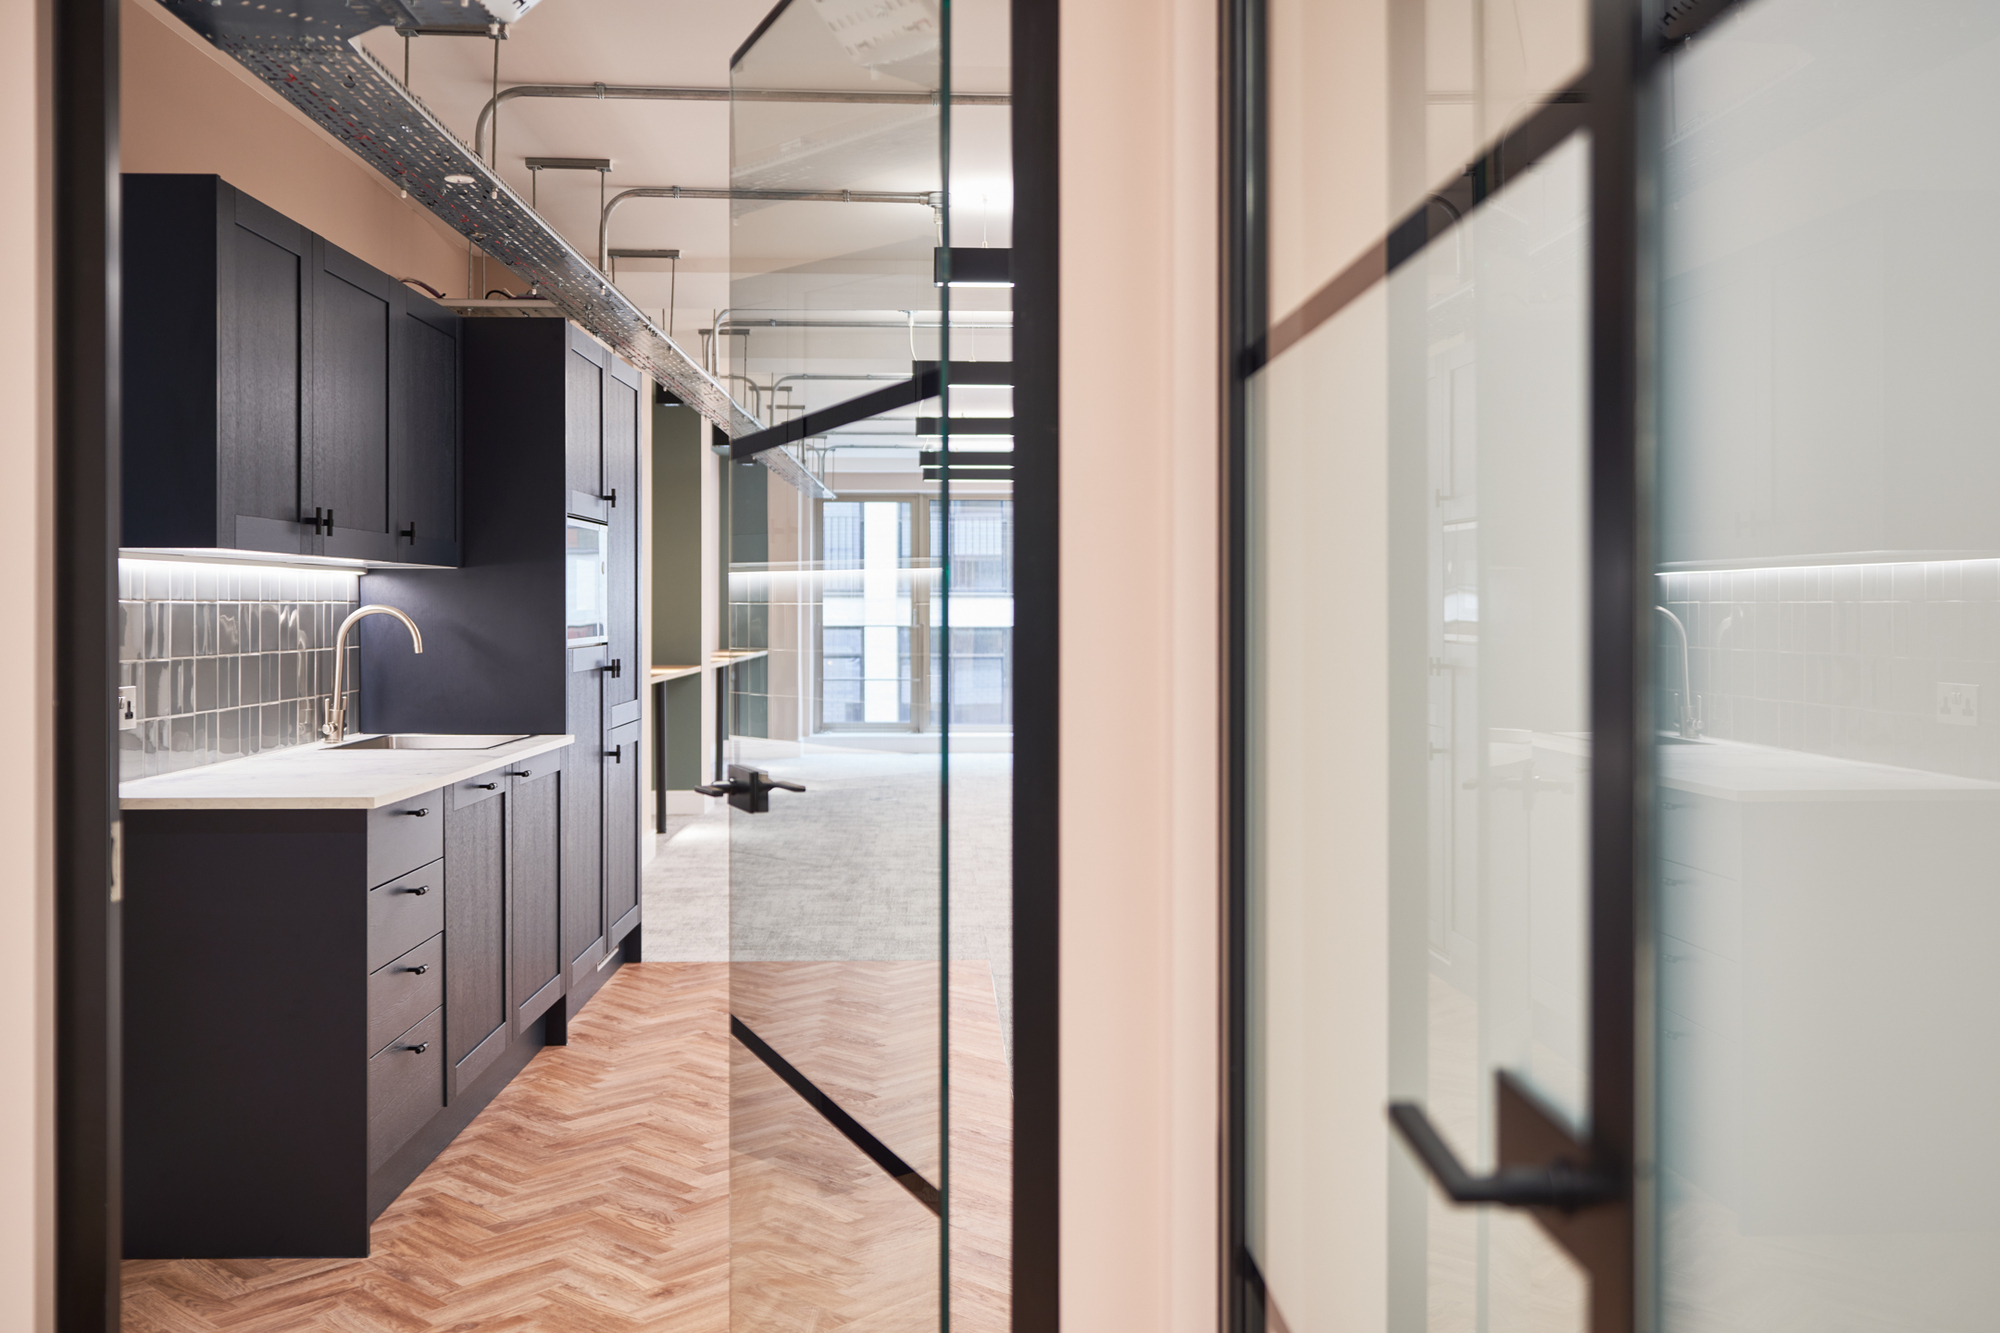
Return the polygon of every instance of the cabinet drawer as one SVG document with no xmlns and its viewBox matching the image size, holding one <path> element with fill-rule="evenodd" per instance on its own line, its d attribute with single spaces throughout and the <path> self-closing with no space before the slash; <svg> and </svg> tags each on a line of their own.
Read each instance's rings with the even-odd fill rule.
<svg viewBox="0 0 2000 1333">
<path fill-rule="evenodd" d="M 441 857 L 443 841 L 443 793 L 441 789 L 368 811 L 367 852 L 369 886 L 379 885 Z"/>
<path fill-rule="evenodd" d="M 368 966 L 371 974 L 441 931 L 444 924 L 444 867 L 441 859 L 370 891 L 368 919 Z"/>
<path fill-rule="evenodd" d="M 379 1052 L 387 1043 L 423 1016 L 443 1004 L 443 936 L 436 935 L 371 974 L 368 989 L 368 1052 Z"/>
<path fill-rule="evenodd" d="M 442 1009 L 437 1009 L 398 1036 L 370 1060 L 368 1072 L 368 1158 L 371 1173 L 379 1168 L 444 1106 L 443 1083 L 444 1058 Z"/>
<path fill-rule="evenodd" d="M 498 797 L 507 790 L 509 769 L 499 768 L 478 776 L 456 783 L 449 789 L 450 805 L 453 810 L 461 810 L 480 802 Z"/>
</svg>

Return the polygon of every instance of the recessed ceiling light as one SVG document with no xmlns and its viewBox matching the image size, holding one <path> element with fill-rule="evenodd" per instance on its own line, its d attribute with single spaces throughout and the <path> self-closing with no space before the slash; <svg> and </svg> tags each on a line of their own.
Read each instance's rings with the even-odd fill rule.
<svg viewBox="0 0 2000 1333">
<path fill-rule="evenodd" d="M 448 174 L 443 178 L 445 183 L 453 185 L 464 185 L 474 183 L 474 177 L 463 174 Z"/>
</svg>

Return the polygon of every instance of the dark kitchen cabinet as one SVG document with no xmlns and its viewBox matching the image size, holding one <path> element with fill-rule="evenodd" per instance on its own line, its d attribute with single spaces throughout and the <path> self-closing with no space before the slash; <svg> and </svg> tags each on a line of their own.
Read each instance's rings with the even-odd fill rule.
<svg viewBox="0 0 2000 1333">
<path fill-rule="evenodd" d="M 603 762 L 605 802 L 605 916 L 612 940 L 621 939 L 638 921 L 639 905 L 638 813 L 642 787 L 641 772 L 640 722 L 634 721 L 612 729 L 606 737 Z"/>
<path fill-rule="evenodd" d="M 638 385 L 608 372 L 604 377 L 602 459 L 605 494 L 608 498 L 609 553 L 608 590 L 612 607 L 637 607 L 639 587 L 640 517 L 641 509 L 638 485 Z M 610 619 L 608 643 L 612 666 L 606 685 L 606 703 L 613 706 L 636 701 L 644 672 L 640 661 L 638 616 L 618 614 Z"/>
<path fill-rule="evenodd" d="M 204 175 L 128 175 L 123 178 L 124 215 L 136 221 L 123 231 L 122 320 L 131 335 L 122 354 L 124 547 L 142 549 L 230 549 L 446 566 L 458 560 L 459 317 L 215 177 Z"/>
<path fill-rule="evenodd" d="M 445 1066 L 451 1092 L 470 1087 L 509 1044 L 511 1029 L 507 990 L 507 899 L 509 778 L 503 769 L 453 784 L 445 803 L 445 884 L 446 998 Z"/>
<path fill-rule="evenodd" d="M 568 792 L 564 861 L 563 950 L 572 990 L 589 982 L 607 949 L 609 923 L 604 902 L 605 834 L 610 820 L 603 764 L 597 760 L 605 747 L 604 700 L 606 647 L 598 645 L 570 651 L 570 664 L 567 732 L 575 738 L 571 750 L 575 757 Z"/>
<path fill-rule="evenodd" d="M 545 1044 L 564 1040 L 560 849 L 569 751 L 556 748 L 377 809 L 129 809 L 124 812 L 127 902 L 123 929 L 126 1257 L 365 1256 L 370 1223 Z M 611 970 L 593 968 L 591 990 Z"/>
<path fill-rule="evenodd" d="M 561 860 L 564 790 L 567 779 L 561 755 L 549 754 L 523 764 L 513 772 L 509 833 L 510 877 L 510 996 L 516 1033 L 526 1032 L 562 996 L 564 971 L 561 944 Z"/>
<path fill-rule="evenodd" d="M 461 415 L 460 317 L 416 294 L 405 292 L 399 329 L 401 346 L 392 381 L 392 427 L 396 432 L 392 452 L 397 468 L 394 494 L 398 499 L 395 535 L 399 561 L 421 565 L 458 566 L 462 561 L 460 497 Z"/>
<path fill-rule="evenodd" d="M 637 953 L 640 771 L 637 729 L 624 733 L 625 759 L 602 760 L 609 732 L 638 722 L 643 658 L 639 611 L 641 522 L 639 373 L 583 332 L 557 319 L 468 318 L 460 324 L 464 437 L 477 443 L 463 455 L 462 563 L 456 569 L 375 569 L 362 579 L 361 599 L 403 608 L 423 627 L 426 652 L 418 660 L 375 619 L 358 626 L 365 679 L 361 724 L 369 731 L 566 732 L 577 738 L 552 805 L 560 848 L 555 860 L 560 895 L 554 937 L 514 935 L 517 1004 L 533 999 L 526 975 L 561 976 L 566 1013 L 575 1014 L 617 962 Z M 571 642 L 565 603 L 566 531 L 572 517 L 606 525 L 608 632 L 600 642 Z M 540 974 L 546 947 L 557 960 L 555 971 Z"/>
<path fill-rule="evenodd" d="M 319 554 L 377 561 L 393 560 L 391 433 L 391 341 L 400 319 L 395 292 L 403 285 L 321 240 L 315 265 L 312 442 L 312 481 L 308 493 L 320 541 Z"/>
</svg>

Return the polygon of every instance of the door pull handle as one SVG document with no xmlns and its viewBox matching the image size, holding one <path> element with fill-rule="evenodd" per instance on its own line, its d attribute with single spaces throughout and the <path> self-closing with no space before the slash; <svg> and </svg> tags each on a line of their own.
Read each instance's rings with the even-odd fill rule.
<svg viewBox="0 0 2000 1333">
<path fill-rule="evenodd" d="M 1391 1102 L 1387 1112 L 1395 1129 L 1440 1189 L 1457 1204 L 1487 1203 L 1519 1208 L 1545 1208 L 1568 1212 L 1612 1200 L 1622 1192 L 1618 1178 L 1590 1160 L 1592 1154 L 1510 1074 L 1498 1072 L 1499 1167 L 1488 1175 L 1475 1176 L 1466 1168 L 1429 1119 L 1422 1107 L 1412 1102 Z"/>
<path fill-rule="evenodd" d="M 729 766 L 729 777 L 724 781 L 694 788 L 699 793 L 713 797 L 727 797 L 731 806 L 749 813 L 763 813 L 769 811 L 769 791 L 779 789 L 802 793 L 807 790 L 803 785 L 772 778 L 764 771 L 733 764 Z"/>
</svg>

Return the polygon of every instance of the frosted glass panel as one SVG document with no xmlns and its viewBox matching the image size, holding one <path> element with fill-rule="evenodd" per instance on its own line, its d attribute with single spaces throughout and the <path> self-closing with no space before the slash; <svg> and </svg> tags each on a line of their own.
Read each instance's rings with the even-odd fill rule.
<svg viewBox="0 0 2000 1333">
<path fill-rule="evenodd" d="M 2000 1300 L 2000 976 L 1990 957 L 2000 930 L 2000 727 L 1983 715 L 2000 683 L 2000 469 L 1989 383 L 2000 354 L 2000 251 L 1990 237 L 2000 183 L 2000 5 L 1932 0 L 1862 6 L 1824 0 L 1762 0 L 1703 35 L 1671 63 L 1663 173 L 1659 600 L 1687 634 L 1662 617 L 1654 705 L 1664 733 L 1657 765 L 1662 1322 L 1674 1333 L 1826 1333 L 1889 1328 L 1927 1333 L 1991 1328 Z"/>
<path fill-rule="evenodd" d="M 1563 1330 L 1583 1327 L 1587 1282 L 1528 1218 L 1455 1208 L 1432 1190 L 1390 1131 L 1383 1110 L 1390 1097 L 1419 1100 L 1469 1163 L 1492 1164 L 1495 1071 L 1513 1072 L 1581 1130 L 1588 1107 L 1586 828 L 1591 763 L 1586 665 L 1585 371 L 1588 149 L 1581 137 L 1564 145 L 1267 367 L 1254 381 L 1249 477 L 1249 1246 L 1276 1316 L 1288 1330 Z"/>
</svg>

